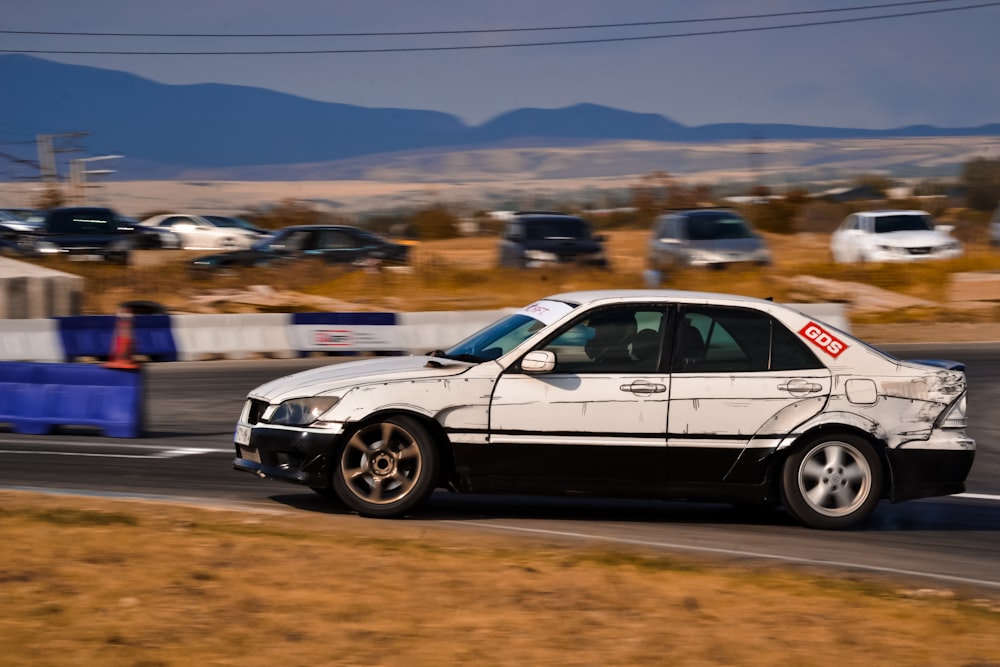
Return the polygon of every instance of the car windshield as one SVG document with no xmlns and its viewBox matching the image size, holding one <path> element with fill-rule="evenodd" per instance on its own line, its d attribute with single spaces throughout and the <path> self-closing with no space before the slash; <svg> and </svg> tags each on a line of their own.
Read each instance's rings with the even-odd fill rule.
<svg viewBox="0 0 1000 667">
<path fill-rule="evenodd" d="M 589 240 L 590 236 L 588 228 L 581 220 L 571 219 L 554 219 L 532 221 L 525 224 L 525 237 L 530 240 L 555 239 L 568 239 Z"/>
<path fill-rule="evenodd" d="M 301 229 L 290 229 L 280 232 L 273 236 L 262 238 L 251 245 L 251 249 L 256 250 L 272 252 L 290 251 L 292 252 L 300 250 L 305 246 L 309 231 Z"/>
<path fill-rule="evenodd" d="M 929 215 L 913 214 L 880 216 L 875 218 L 874 230 L 876 234 L 880 234 L 904 231 L 925 231 L 934 229 L 934 224 Z"/>
<path fill-rule="evenodd" d="M 546 326 L 572 310 L 576 306 L 563 302 L 543 300 L 530 305 L 489 325 L 445 351 L 435 351 L 430 355 L 476 363 L 496 359 L 509 352 Z"/>
<path fill-rule="evenodd" d="M 252 224 L 242 219 L 238 218 L 223 216 L 219 216 L 209 215 L 211 216 L 203 216 L 217 227 L 236 228 L 246 229 L 252 231 L 256 229 Z"/>
<path fill-rule="evenodd" d="M 696 214 L 688 218 L 687 225 L 688 238 L 695 241 L 712 240 L 737 239 L 752 237 L 752 233 L 745 220 L 735 215 L 726 213 L 717 213 L 709 214 Z"/>
<path fill-rule="evenodd" d="M 204 216 L 209 222 L 218 227 L 233 228 L 244 228 L 242 224 L 241 226 L 235 219 L 219 216 Z"/>
</svg>

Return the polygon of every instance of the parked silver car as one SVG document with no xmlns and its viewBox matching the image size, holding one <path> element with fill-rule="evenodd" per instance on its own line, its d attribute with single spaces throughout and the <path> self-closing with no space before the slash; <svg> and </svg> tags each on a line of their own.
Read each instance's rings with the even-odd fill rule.
<svg viewBox="0 0 1000 667">
<path fill-rule="evenodd" d="M 671 212 L 660 216 L 654 221 L 651 238 L 648 243 L 648 267 L 660 271 L 690 266 L 721 268 L 734 264 L 750 264 L 765 265 L 771 263 L 771 253 L 762 237 L 755 231 L 747 220 L 734 211 L 727 209 L 697 209 Z"/>
</svg>

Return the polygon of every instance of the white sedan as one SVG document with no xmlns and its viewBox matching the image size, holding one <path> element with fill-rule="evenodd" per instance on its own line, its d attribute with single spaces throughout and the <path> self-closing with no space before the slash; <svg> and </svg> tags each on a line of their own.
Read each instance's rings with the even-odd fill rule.
<svg viewBox="0 0 1000 667">
<path fill-rule="evenodd" d="M 856 262 L 894 262 L 952 258 L 963 255 L 963 245 L 951 235 L 952 226 L 936 225 L 931 215 L 925 211 L 913 210 L 878 210 L 857 212 L 847 216 L 831 237 L 831 251 L 834 261 L 843 263 Z"/>
<path fill-rule="evenodd" d="M 227 225 L 209 217 L 187 214 L 161 214 L 140 221 L 143 226 L 169 230 L 177 234 L 184 249 L 197 250 L 211 250 L 215 249 L 234 250 L 249 248 L 254 242 L 260 238 L 259 234 L 235 225 Z"/>
<path fill-rule="evenodd" d="M 271 381 L 250 391 L 235 429 L 235 469 L 308 486 L 366 516 L 391 517 L 413 512 L 436 486 L 459 492 L 589 495 L 698 500 L 783 507 L 802 524 L 836 530 L 854 526 L 870 515 L 882 499 L 895 501 L 961 492 L 973 462 L 976 443 L 966 435 L 966 377 L 961 363 L 897 360 L 833 327 L 790 307 L 764 300 L 716 294 L 656 290 L 571 292 L 542 299 L 500 320 L 449 349 L 420 356 L 375 358 L 322 367 Z"/>
</svg>

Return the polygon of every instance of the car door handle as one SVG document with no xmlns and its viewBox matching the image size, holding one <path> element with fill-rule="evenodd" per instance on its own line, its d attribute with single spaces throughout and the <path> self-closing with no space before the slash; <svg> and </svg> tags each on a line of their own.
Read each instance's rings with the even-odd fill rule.
<svg viewBox="0 0 1000 667">
<path fill-rule="evenodd" d="M 798 396 L 804 395 L 821 391 L 824 387 L 820 384 L 814 383 L 803 379 L 792 379 L 778 385 L 778 389 L 789 393 Z"/>
<path fill-rule="evenodd" d="M 629 384 L 620 385 L 620 391 L 627 392 L 642 396 L 647 396 L 656 393 L 662 393 L 666 391 L 666 386 L 662 384 L 654 383 L 643 380 L 636 380 Z"/>
</svg>

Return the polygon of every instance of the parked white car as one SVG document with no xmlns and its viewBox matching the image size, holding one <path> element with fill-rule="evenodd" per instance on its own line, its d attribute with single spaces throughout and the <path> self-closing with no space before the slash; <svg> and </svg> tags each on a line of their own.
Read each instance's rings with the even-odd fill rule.
<svg viewBox="0 0 1000 667">
<path fill-rule="evenodd" d="M 214 249 L 235 250 L 248 248 L 260 238 L 259 234 L 235 225 L 225 225 L 215 220 L 202 216 L 187 214 L 165 214 L 153 216 L 140 222 L 143 226 L 170 230 L 180 237 L 182 248 L 193 250 L 210 250 Z"/>
<path fill-rule="evenodd" d="M 936 225 L 932 216 L 925 211 L 913 210 L 878 210 L 857 212 L 847 216 L 831 237 L 831 251 L 834 261 L 843 263 L 860 262 L 899 262 L 960 257 L 964 252 L 962 244 L 952 236 L 953 226 Z"/>
<path fill-rule="evenodd" d="M 235 429 L 235 469 L 308 486 L 366 516 L 393 517 L 412 512 L 437 486 L 470 493 L 524 493 L 668 498 L 783 506 L 804 525 L 829 529 L 851 528 L 869 516 L 882 498 L 895 501 L 961 492 L 973 462 L 975 442 L 966 435 L 966 378 L 962 364 L 945 361 L 905 361 L 893 358 L 812 316 L 770 301 L 718 294 L 655 290 L 619 290 L 558 294 L 530 304 L 446 350 L 419 356 L 374 358 L 321 367 L 271 381 L 250 391 Z"/>
</svg>

